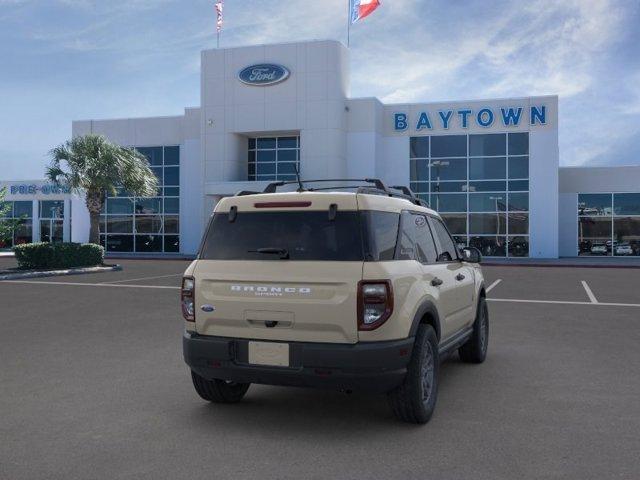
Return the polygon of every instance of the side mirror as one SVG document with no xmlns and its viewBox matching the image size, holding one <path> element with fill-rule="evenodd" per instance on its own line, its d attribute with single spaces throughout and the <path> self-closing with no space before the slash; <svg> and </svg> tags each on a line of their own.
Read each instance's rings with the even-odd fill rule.
<svg viewBox="0 0 640 480">
<path fill-rule="evenodd" d="M 436 262 L 449 262 L 453 261 L 449 252 L 444 252 L 437 256 Z"/>
<path fill-rule="evenodd" d="M 462 249 L 463 261 L 471 263 L 480 263 L 482 257 L 480 252 L 477 248 L 473 247 L 466 247 Z"/>
</svg>

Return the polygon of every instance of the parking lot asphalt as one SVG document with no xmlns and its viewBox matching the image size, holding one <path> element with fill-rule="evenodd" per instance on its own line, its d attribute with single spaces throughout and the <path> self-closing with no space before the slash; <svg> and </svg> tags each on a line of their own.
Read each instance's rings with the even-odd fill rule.
<svg viewBox="0 0 640 480">
<path fill-rule="evenodd" d="M 437 411 L 429 424 L 420 427 L 396 422 L 383 396 L 252 385 L 243 403 L 229 406 L 209 405 L 195 395 L 181 352 L 182 323 L 178 302 L 179 278 L 188 261 L 124 260 L 121 272 L 0 283 L 0 479 L 62 479 L 339 478 L 466 479 L 613 478 L 636 479 L 640 470 L 640 305 L 640 269 L 499 267 L 484 267 L 490 300 L 491 328 L 489 356 L 485 364 L 470 366 L 453 357 L 443 363 Z"/>
</svg>

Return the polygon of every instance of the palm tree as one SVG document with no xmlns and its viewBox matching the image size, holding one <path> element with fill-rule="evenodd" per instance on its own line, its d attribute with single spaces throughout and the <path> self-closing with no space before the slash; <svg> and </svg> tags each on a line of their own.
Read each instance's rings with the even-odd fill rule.
<svg viewBox="0 0 640 480">
<path fill-rule="evenodd" d="M 14 226 L 10 219 L 4 218 L 6 214 L 8 214 L 11 209 L 11 204 L 4 201 L 7 191 L 6 187 L 3 187 L 0 191 L 0 249 L 7 239 L 11 237 L 13 230 Z"/>
<path fill-rule="evenodd" d="M 146 158 L 134 149 L 124 147 L 111 143 L 102 135 L 89 134 L 76 137 L 50 151 L 51 162 L 46 171 L 46 177 L 56 185 L 65 186 L 76 192 L 84 192 L 86 205 L 90 215 L 90 243 L 99 244 L 99 217 L 104 205 L 106 193 L 115 195 L 117 187 L 122 187 L 135 196 L 152 196 L 156 194 L 158 185 L 157 177 L 153 173 Z"/>
</svg>

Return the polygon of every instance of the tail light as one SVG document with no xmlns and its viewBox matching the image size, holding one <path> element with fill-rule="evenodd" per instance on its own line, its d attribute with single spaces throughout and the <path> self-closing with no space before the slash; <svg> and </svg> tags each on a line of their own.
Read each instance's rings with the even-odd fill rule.
<svg viewBox="0 0 640 480">
<path fill-rule="evenodd" d="M 388 280 L 369 280 L 365 281 L 360 281 L 358 285 L 358 330 L 373 330 L 381 326 L 391 315 L 393 311 L 393 295 L 391 282 Z"/>
<path fill-rule="evenodd" d="M 182 312 L 184 319 L 188 321 L 195 322 L 195 281 L 193 277 L 183 277 L 182 281 L 181 294 L 181 304 Z"/>
</svg>

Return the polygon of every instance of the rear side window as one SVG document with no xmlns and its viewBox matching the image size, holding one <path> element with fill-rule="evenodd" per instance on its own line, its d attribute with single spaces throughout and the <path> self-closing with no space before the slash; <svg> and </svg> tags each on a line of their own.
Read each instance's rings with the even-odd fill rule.
<svg viewBox="0 0 640 480">
<path fill-rule="evenodd" d="M 396 253 L 396 259 L 401 260 L 416 260 L 422 263 L 433 263 L 436 259 L 436 250 L 426 216 L 421 214 L 405 211 L 401 217 L 401 225 Z"/>
<path fill-rule="evenodd" d="M 359 261 L 364 259 L 363 242 L 358 213 L 354 211 L 338 211 L 335 219 L 329 220 L 328 211 L 280 212 L 238 212 L 234 221 L 230 222 L 228 213 L 215 213 L 201 248 L 200 258 L 212 260 L 281 260 L 285 255 L 290 260 Z"/>
<path fill-rule="evenodd" d="M 397 213 L 377 211 L 362 211 L 360 212 L 363 229 L 365 254 L 366 261 L 382 261 L 393 260 L 396 248 L 400 215 Z"/>
<path fill-rule="evenodd" d="M 438 260 L 446 262 L 456 260 L 458 257 L 455 245 L 448 231 L 440 219 L 431 217 L 430 221 L 434 236 L 437 238 L 439 245 L 439 255 Z"/>
</svg>

